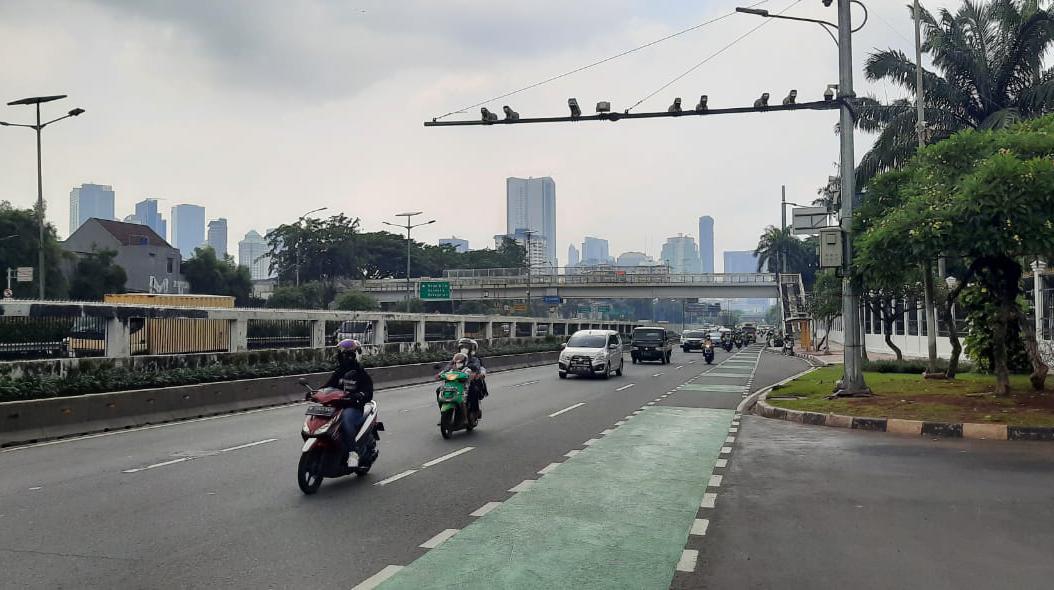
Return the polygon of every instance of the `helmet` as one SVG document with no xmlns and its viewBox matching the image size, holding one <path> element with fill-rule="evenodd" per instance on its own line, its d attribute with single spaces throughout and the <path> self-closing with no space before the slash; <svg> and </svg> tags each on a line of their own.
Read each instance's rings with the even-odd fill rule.
<svg viewBox="0 0 1054 590">
<path fill-rule="evenodd" d="M 459 370 L 465 367 L 468 359 L 467 355 L 459 352 L 453 356 L 451 363 L 454 368 Z"/>
<path fill-rule="evenodd" d="M 457 349 L 467 357 L 475 356 L 478 349 L 478 345 L 475 340 L 466 337 L 460 338 L 457 343 Z"/>
<path fill-rule="evenodd" d="M 355 359 L 356 355 L 361 349 L 361 345 L 359 341 L 352 339 L 343 339 L 336 345 L 337 351 L 338 359 L 349 358 Z"/>
</svg>

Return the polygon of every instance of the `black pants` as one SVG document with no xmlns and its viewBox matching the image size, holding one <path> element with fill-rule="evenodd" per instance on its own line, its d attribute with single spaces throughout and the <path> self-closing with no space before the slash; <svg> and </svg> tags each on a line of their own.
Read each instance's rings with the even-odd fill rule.
<svg viewBox="0 0 1054 590">
<path fill-rule="evenodd" d="M 485 382 L 484 380 L 478 379 L 471 382 L 468 389 L 468 396 L 469 410 L 472 412 L 479 412 L 480 408 L 480 400 L 488 395 Z"/>
</svg>

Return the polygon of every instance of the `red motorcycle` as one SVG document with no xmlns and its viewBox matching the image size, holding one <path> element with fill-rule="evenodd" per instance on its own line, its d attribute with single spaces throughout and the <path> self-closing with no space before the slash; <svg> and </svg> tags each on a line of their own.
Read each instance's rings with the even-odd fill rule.
<svg viewBox="0 0 1054 590">
<path fill-rule="evenodd" d="M 311 389 L 304 378 L 299 383 L 308 389 L 305 399 L 316 403 L 307 407 L 302 437 L 305 441 L 297 469 L 297 482 L 303 493 L 312 494 L 318 490 L 324 478 L 331 478 L 354 474 L 362 476 L 367 474 L 379 455 L 377 447 L 379 432 L 384 430 L 384 424 L 379 421 L 376 402 L 372 401 L 363 404 L 363 422 L 350 444 L 345 443 L 341 425 L 341 416 L 348 406 L 355 402 L 356 391 L 336 388 Z"/>
</svg>

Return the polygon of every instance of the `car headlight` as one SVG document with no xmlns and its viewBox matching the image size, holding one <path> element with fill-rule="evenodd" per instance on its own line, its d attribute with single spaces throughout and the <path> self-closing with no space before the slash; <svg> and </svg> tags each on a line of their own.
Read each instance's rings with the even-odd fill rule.
<svg viewBox="0 0 1054 590">
<path fill-rule="evenodd" d="M 597 361 L 601 361 L 605 359 L 606 357 L 605 353 L 602 351 L 596 353 L 593 358 Z"/>
</svg>

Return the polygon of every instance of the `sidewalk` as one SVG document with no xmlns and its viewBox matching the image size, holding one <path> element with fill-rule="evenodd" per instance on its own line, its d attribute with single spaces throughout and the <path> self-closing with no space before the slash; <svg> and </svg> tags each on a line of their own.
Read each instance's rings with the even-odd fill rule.
<svg viewBox="0 0 1054 590">
<path fill-rule="evenodd" d="M 842 364 L 844 349 L 841 343 L 831 342 L 829 352 L 825 350 L 814 352 L 809 352 L 795 351 L 801 356 L 810 358 L 825 364 Z M 895 355 L 891 353 L 879 353 L 867 351 L 867 360 L 895 360 Z"/>
</svg>

